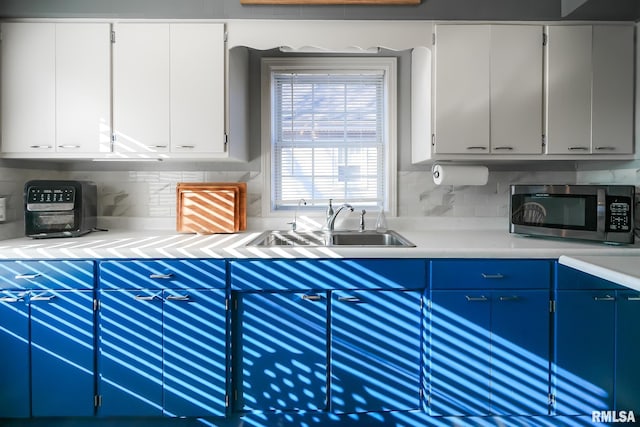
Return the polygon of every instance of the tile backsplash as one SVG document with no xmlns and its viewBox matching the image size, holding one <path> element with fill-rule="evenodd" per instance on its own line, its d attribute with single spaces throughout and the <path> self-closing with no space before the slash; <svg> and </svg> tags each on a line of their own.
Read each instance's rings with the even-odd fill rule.
<svg viewBox="0 0 640 427">
<path fill-rule="evenodd" d="M 22 194 L 24 183 L 31 179 L 67 179 L 92 180 L 98 184 L 99 199 L 98 203 L 99 215 L 103 217 L 169 219 L 169 225 L 176 214 L 176 183 L 181 182 L 248 182 L 248 217 L 262 217 L 263 175 L 257 171 L 56 171 L 0 167 L 0 196 L 7 197 L 7 221 L 0 225 L 0 240 L 19 236 L 23 233 L 22 210 Z M 528 170 L 510 171 L 490 169 L 489 180 L 485 186 L 436 186 L 431 178 L 430 170 L 399 171 L 398 176 L 398 216 L 415 218 L 426 217 L 506 217 L 508 213 L 508 186 L 513 183 L 578 183 L 631 184 L 640 186 L 640 170 L 634 162 L 627 167 L 615 168 L 609 165 L 601 169 L 591 166 L 582 170 Z"/>
</svg>

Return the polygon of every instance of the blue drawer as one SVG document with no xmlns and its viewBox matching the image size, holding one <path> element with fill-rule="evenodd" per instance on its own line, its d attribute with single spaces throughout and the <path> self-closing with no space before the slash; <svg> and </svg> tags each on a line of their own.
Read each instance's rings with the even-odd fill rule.
<svg viewBox="0 0 640 427">
<path fill-rule="evenodd" d="M 585 290 L 618 289 L 622 290 L 627 289 L 626 287 L 589 274 L 563 265 L 558 265 L 556 285 L 558 289 L 579 290 Z"/>
<path fill-rule="evenodd" d="M 168 260 L 128 260 L 124 261 L 116 260 L 99 262 L 99 289 L 224 289 L 226 284 L 226 265 L 224 260 L 209 260 L 189 259 L 183 260 L 172 259 Z"/>
<path fill-rule="evenodd" d="M 424 289 L 427 284 L 427 261 L 422 259 L 369 259 L 347 260 L 244 260 L 231 262 L 231 285 L 234 290 L 306 290 L 313 289 L 324 290 L 347 289 Z"/>
<path fill-rule="evenodd" d="M 0 288 L 7 289 L 54 289 L 58 290 L 69 289 L 94 289 L 94 262 L 89 260 L 57 260 L 53 261 L 45 260 L 21 260 L 19 261 L 0 261 Z"/>
<path fill-rule="evenodd" d="M 473 260 L 434 260 L 431 264 L 431 289 L 549 289 L 551 281 L 551 260 L 513 260 L 475 259 Z"/>
</svg>

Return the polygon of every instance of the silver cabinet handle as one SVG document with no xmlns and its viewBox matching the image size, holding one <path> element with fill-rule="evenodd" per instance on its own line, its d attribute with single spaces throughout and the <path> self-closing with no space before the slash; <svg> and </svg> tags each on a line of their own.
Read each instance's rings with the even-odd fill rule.
<svg viewBox="0 0 640 427">
<path fill-rule="evenodd" d="M 174 277 L 174 274 L 172 273 L 163 273 L 165 274 L 159 273 L 153 273 L 149 275 L 150 280 L 151 279 L 170 279 Z"/>
<path fill-rule="evenodd" d="M 135 300 L 142 301 L 151 301 L 156 299 L 157 297 L 157 295 L 135 295 Z"/>
<path fill-rule="evenodd" d="M 32 145 L 28 147 L 34 149 L 51 149 L 54 148 L 50 145 Z"/>
<path fill-rule="evenodd" d="M 176 148 L 179 149 L 192 149 L 196 147 L 193 145 L 177 145 Z"/>
<path fill-rule="evenodd" d="M 594 148 L 599 151 L 615 151 L 616 149 L 616 147 L 612 146 L 598 146 Z"/>
<path fill-rule="evenodd" d="M 515 295 L 511 296 L 500 296 L 499 299 L 501 301 L 515 301 L 520 299 L 520 297 Z"/>
<path fill-rule="evenodd" d="M 147 145 L 147 148 L 167 148 L 167 145 Z"/>
<path fill-rule="evenodd" d="M 81 147 L 80 145 L 59 145 L 58 148 L 69 149 L 77 149 Z"/>
<path fill-rule="evenodd" d="M 597 301 L 614 301 L 615 299 L 616 298 L 608 294 L 604 296 L 598 296 L 594 297 L 594 300 Z"/>
<path fill-rule="evenodd" d="M 467 295 L 465 297 L 467 301 L 472 302 L 483 302 L 488 301 L 488 297 L 484 296 L 475 297 Z"/>
<path fill-rule="evenodd" d="M 309 301 L 319 301 L 323 298 L 319 295 L 308 295 L 306 294 L 302 296 L 302 300 Z"/>
<path fill-rule="evenodd" d="M 640 301 L 640 295 L 636 295 L 638 296 L 628 296 L 627 299 L 629 301 Z"/>
<path fill-rule="evenodd" d="M 188 301 L 190 300 L 190 296 L 188 295 L 168 295 L 166 299 L 170 301 Z"/>
<path fill-rule="evenodd" d="M 487 150 L 487 147 L 481 146 L 469 146 L 465 148 L 468 150 Z"/>
<path fill-rule="evenodd" d="M 492 149 L 497 150 L 505 150 L 510 151 L 514 149 L 513 147 L 509 146 L 499 146 Z"/>
<path fill-rule="evenodd" d="M 16 274 L 15 279 L 19 280 L 20 279 L 24 279 L 29 280 L 34 279 L 41 276 L 41 274 L 39 273 L 33 273 L 31 274 L 23 274 L 17 275 Z"/>
<path fill-rule="evenodd" d="M 16 302 L 23 301 L 23 298 L 19 296 L 13 297 L 7 296 L 3 296 L 5 297 L 0 297 L 0 302 L 11 303 Z"/>
<path fill-rule="evenodd" d="M 361 302 L 363 301 L 359 298 L 354 296 L 344 296 L 342 297 L 338 297 L 338 301 L 344 302 L 357 303 Z"/>
<path fill-rule="evenodd" d="M 50 301 L 56 298 L 56 295 L 50 294 L 49 295 L 43 294 L 39 294 L 41 295 L 36 295 L 31 297 L 30 300 L 33 301 Z"/>
<path fill-rule="evenodd" d="M 581 146 L 571 146 L 573 147 L 568 147 L 568 150 L 571 151 L 588 151 L 589 149 L 589 147 Z"/>
<path fill-rule="evenodd" d="M 482 278 L 487 279 L 503 279 L 504 277 L 504 275 L 500 273 L 491 274 L 485 273 L 481 273 Z"/>
</svg>

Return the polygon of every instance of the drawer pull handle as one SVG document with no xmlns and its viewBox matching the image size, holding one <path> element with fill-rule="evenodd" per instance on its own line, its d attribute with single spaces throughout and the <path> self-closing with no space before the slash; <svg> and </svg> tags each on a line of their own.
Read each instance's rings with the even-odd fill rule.
<svg viewBox="0 0 640 427">
<path fill-rule="evenodd" d="M 354 303 L 358 303 L 362 302 L 360 299 L 360 298 L 353 296 L 345 296 L 341 297 L 338 297 L 338 301 L 345 302 Z"/>
<path fill-rule="evenodd" d="M 504 275 L 500 273 L 493 274 L 481 273 L 482 277 L 485 279 L 503 279 L 504 277 Z"/>
<path fill-rule="evenodd" d="M 594 300 L 597 301 L 614 301 L 615 299 L 616 298 L 610 295 L 606 295 L 601 297 L 598 296 L 594 297 Z"/>
<path fill-rule="evenodd" d="M 190 300 L 190 296 L 188 295 L 171 295 L 166 298 L 166 299 L 172 301 L 188 301 Z"/>
<path fill-rule="evenodd" d="M 515 301 L 520 299 L 520 297 L 515 295 L 511 296 L 500 296 L 499 299 L 501 301 Z"/>
<path fill-rule="evenodd" d="M 37 149 L 49 149 L 54 148 L 50 145 L 32 145 L 28 148 Z"/>
<path fill-rule="evenodd" d="M 56 298 L 56 296 L 52 294 L 48 295 L 40 294 L 42 295 L 36 295 L 31 297 L 30 300 L 33 301 L 50 301 Z"/>
<path fill-rule="evenodd" d="M 154 274 L 150 274 L 149 277 L 151 279 L 170 279 L 174 277 L 173 273 L 169 273 L 163 274 L 156 273 Z"/>
<path fill-rule="evenodd" d="M 638 296 L 628 296 L 627 299 L 629 301 L 640 301 L 640 295 L 636 295 Z"/>
<path fill-rule="evenodd" d="M 488 301 L 488 297 L 484 296 L 475 297 L 467 295 L 465 297 L 467 301 L 472 302 L 484 302 Z"/>
<path fill-rule="evenodd" d="M 588 151 L 589 149 L 589 147 L 583 146 L 571 146 L 573 147 L 568 147 L 568 150 L 571 151 Z"/>
<path fill-rule="evenodd" d="M 24 299 L 21 297 L 17 297 L 3 296 L 5 297 L 0 297 L 0 302 L 10 303 L 22 301 Z"/>
<path fill-rule="evenodd" d="M 17 275 L 16 274 L 15 279 L 24 279 L 29 280 L 34 279 L 41 276 L 41 274 L 39 273 L 35 273 L 33 274 L 23 274 Z"/>
<path fill-rule="evenodd" d="M 71 145 L 65 144 L 67 145 L 59 145 L 58 148 L 69 149 L 78 149 L 82 146 L 78 145 Z"/>
<path fill-rule="evenodd" d="M 181 149 L 192 149 L 196 147 L 193 145 L 179 145 L 177 146 L 176 147 L 176 148 Z"/>
<path fill-rule="evenodd" d="M 486 150 L 488 149 L 484 146 L 469 146 L 465 148 L 468 150 Z"/>
<path fill-rule="evenodd" d="M 306 294 L 302 296 L 302 299 L 306 301 L 319 301 L 321 300 L 321 296 L 319 295 L 306 295 Z"/>
<path fill-rule="evenodd" d="M 616 149 L 616 147 L 612 146 L 598 146 L 597 145 L 596 150 L 601 151 L 615 151 Z"/>
<path fill-rule="evenodd" d="M 151 301 L 156 299 L 157 295 L 136 295 L 134 298 L 139 301 Z"/>
<path fill-rule="evenodd" d="M 494 147 L 494 150 L 506 150 L 510 151 L 514 149 L 513 147 L 509 146 L 497 146 L 499 147 Z"/>
</svg>

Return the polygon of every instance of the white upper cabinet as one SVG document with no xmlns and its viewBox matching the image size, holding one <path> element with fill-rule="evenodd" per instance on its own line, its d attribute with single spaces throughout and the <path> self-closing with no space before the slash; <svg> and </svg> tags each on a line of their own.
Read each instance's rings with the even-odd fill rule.
<svg viewBox="0 0 640 427">
<path fill-rule="evenodd" d="M 153 153 L 169 151 L 170 131 L 170 23 L 122 23 L 114 25 L 113 70 L 114 151 L 125 155 L 129 153 Z"/>
<path fill-rule="evenodd" d="M 171 89 L 171 151 L 190 153 L 225 153 L 224 131 L 225 127 L 225 65 L 224 26 L 220 24 L 171 24 L 171 59 L 170 63 Z"/>
<path fill-rule="evenodd" d="M 541 26 L 516 25 L 496 25 L 491 27 L 491 50 L 490 54 L 491 72 L 490 84 L 491 102 L 491 154 L 542 154 L 543 58 L 543 30 Z"/>
<path fill-rule="evenodd" d="M 89 153 L 110 151 L 111 115 L 110 32 L 110 25 L 101 23 L 78 24 L 74 23 L 56 24 L 56 144 L 58 153 Z"/>
<path fill-rule="evenodd" d="M 548 154 L 569 154 L 573 155 L 588 154 L 633 154 L 633 83 L 634 39 L 632 26 L 604 25 L 576 25 L 572 26 L 549 26 L 547 52 L 546 137 Z"/>
<path fill-rule="evenodd" d="M 435 61 L 434 120 L 435 141 L 434 150 L 436 154 L 489 153 L 490 107 L 490 25 L 437 25 L 435 31 Z"/>
<path fill-rule="evenodd" d="M 436 25 L 435 37 L 434 154 L 474 155 L 481 154 L 503 155 L 542 154 L 543 36 L 543 27 L 538 25 Z"/>
<path fill-rule="evenodd" d="M 117 155 L 125 157 L 130 154 L 134 157 L 167 153 L 189 156 L 206 154 L 225 157 L 225 53 L 223 24 L 200 23 L 122 23 L 114 26 L 115 40 L 113 58 L 114 150 Z"/>
<path fill-rule="evenodd" d="M 109 150 L 110 120 L 110 25 L 101 23 L 2 23 L 2 152 L 30 157 L 76 157 L 88 152 Z"/>
</svg>

